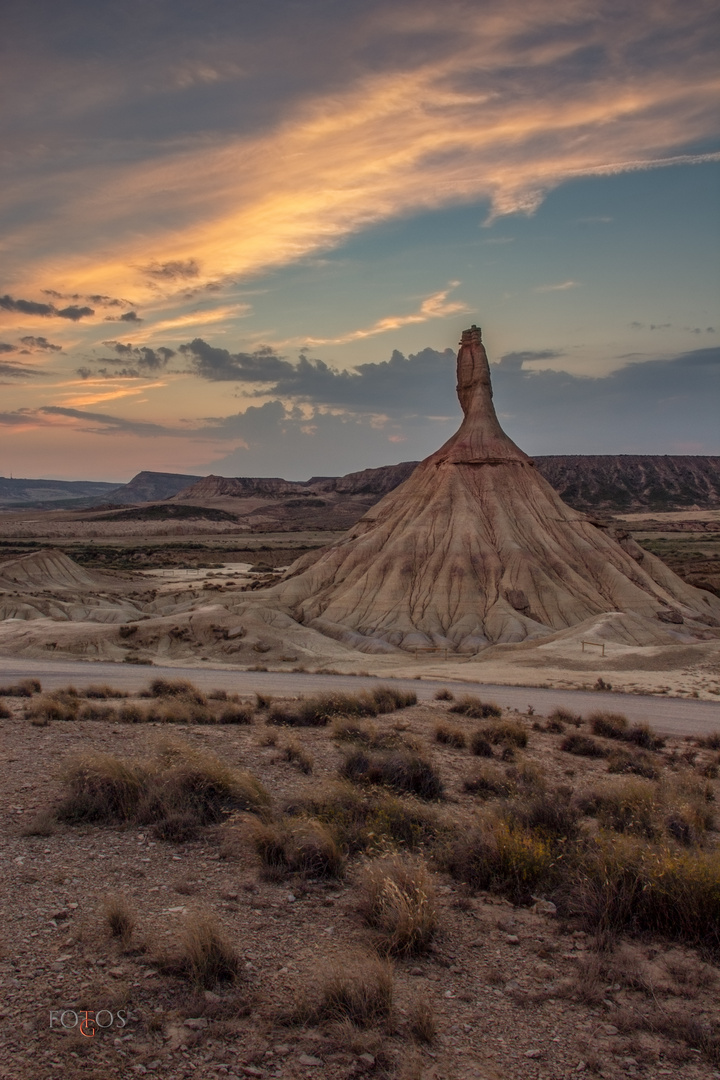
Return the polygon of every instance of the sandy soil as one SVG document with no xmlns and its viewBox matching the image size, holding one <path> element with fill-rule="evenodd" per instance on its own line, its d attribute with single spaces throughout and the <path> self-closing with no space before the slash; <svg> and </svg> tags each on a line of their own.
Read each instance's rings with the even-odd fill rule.
<svg viewBox="0 0 720 1080">
<path fill-rule="evenodd" d="M 279 1017 L 303 990 L 313 995 L 333 964 L 347 968 L 354 958 L 372 955 L 374 938 L 357 911 L 358 862 L 343 881 L 291 878 L 275 883 L 263 879 L 243 825 L 207 829 L 194 842 L 162 843 L 147 827 L 60 826 L 45 836 L 27 835 L 27 824 L 58 796 L 58 770 L 69 756 L 88 749 L 129 757 L 145 754 L 162 733 L 154 726 L 93 721 L 32 726 L 23 716 L 23 703 L 12 698 L 11 717 L 2 721 L 3 934 L 0 1075 L 4 1080 L 118 1080 L 150 1074 L 165 1080 L 322 1077 L 331 1080 L 369 1076 L 416 1080 L 565 1080 L 572 1076 L 672 1078 L 695 1080 L 718 1078 L 718 1067 L 693 1045 L 652 1030 L 653 1018 L 670 1014 L 717 1024 L 720 968 L 696 950 L 656 940 L 619 940 L 602 955 L 585 932 L 547 912 L 514 906 L 491 893 L 473 893 L 435 871 L 440 930 L 428 955 L 393 962 L 393 1016 L 366 1030 L 324 1025 L 284 1025 Z M 307 776 L 283 758 L 282 748 L 297 732 L 265 727 L 260 720 L 247 728 L 173 726 L 173 734 L 202 749 L 214 751 L 229 765 L 252 769 L 277 804 L 310 793 L 335 773 L 343 752 L 326 729 L 305 729 L 299 734 L 314 768 Z M 161 974 L 153 956 L 174 943 L 188 915 L 200 908 L 209 912 L 242 956 L 242 975 L 236 986 L 196 991 L 179 977 Z M 436 811 L 457 826 L 472 819 L 478 802 L 462 791 L 461 780 L 477 761 L 466 751 L 433 743 L 432 730 L 448 706 L 425 703 L 377 722 L 430 753 L 446 784 L 449 799 Z M 534 729 L 530 720 L 517 718 L 529 728 L 530 745 L 521 757 L 543 768 L 549 781 L 581 786 L 603 777 L 605 762 L 568 756 L 559 749 L 559 736 Z M 109 936 L 102 906 L 108 894 L 122 893 L 136 916 L 136 927 L 127 949 Z M 112 1011 L 114 1025 L 88 1038 L 50 1022 L 50 1012 Z M 688 744 L 672 740 L 659 757 L 679 775 L 696 775 L 717 753 L 679 759 Z M 410 1031 L 421 1006 L 432 1016 L 438 1033 L 428 1045 Z M 132 1016 L 119 1028 L 119 1009 Z M 469 729 L 474 722 L 452 717 Z"/>
</svg>

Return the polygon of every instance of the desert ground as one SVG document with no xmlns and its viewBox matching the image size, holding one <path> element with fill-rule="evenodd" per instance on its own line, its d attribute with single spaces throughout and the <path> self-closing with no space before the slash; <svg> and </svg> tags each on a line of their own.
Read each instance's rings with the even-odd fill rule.
<svg viewBox="0 0 720 1080">
<path fill-rule="evenodd" d="M 305 700 L 201 690 L 135 666 L 145 685 L 127 697 L 107 686 L 39 690 L 26 682 L 3 686 L 3 932 L 0 1076 L 11 1080 L 102 1080 L 152 1074 L 165 1080 L 376 1076 L 420 1080 L 554 1080 L 575 1076 L 712 1078 L 720 1071 L 720 1045 L 716 803 L 720 736 L 658 738 L 647 725 L 631 725 L 608 710 L 521 712 L 442 689 L 419 703 L 401 684 Z"/>
</svg>

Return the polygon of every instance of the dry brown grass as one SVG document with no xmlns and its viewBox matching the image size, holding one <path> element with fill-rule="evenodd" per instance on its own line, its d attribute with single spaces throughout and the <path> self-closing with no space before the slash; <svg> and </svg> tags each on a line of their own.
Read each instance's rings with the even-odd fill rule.
<svg viewBox="0 0 720 1080">
<path fill-rule="evenodd" d="M 434 1008 L 431 1001 L 426 997 L 420 997 L 414 1001 L 409 1012 L 409 1027 L 412 1037 L 418 1042 L 425 1045 L 431 1045 L 435 1042 L 437 1035 L 437 1025 Z"/>
<path fill-rule="evenodd" d="M 468 793 L 484 799 L 495 797 L 508 797 L 515 791 L 515 785 L 499 767 L 488 764 L 476 767 L 474 771 L 462 781 L 463 790 Z"/>
<path fill-rule="evenodd" d="M 282 756 L 288 762 L 296 765 L 304 774 L 308 774 L 312 773 L 314 765 L 314 760 L 307 750 L 305 750 L 297 740 L 291 740 L 285 744 L 282 750 Z"/>
<path fill-rule="evenodd" d="M 162 823 L 177 817 L 192 819 L 197 826 L 218 822 L 231 810 L 242 810 L 261 814 L 269 807 L 270 798 L 260 782 L 249 772 L 230 768 L 213 755 L 196 749 L 181 741 L 165 740 L 157 744 L 154 757 L 147 760 L 123 760 L 111 755 L 90 752 L 76 756 L 66 764 L 62 778 L 65 794 L 56 811 L 56 818 L 72 823 L 87 821 L 133 821 L 158 825 L 162 835 Z"/>
<path fill-rule="evenodd" d="M 119 894 L 110 894 L 105 899 L 103 906 L 105 920 L 108 930 L 112 937 L 119 938 L 124 948 L 129 945 L 136 923 L 136 915 L 127 898 Z"/>
<path fill-rule="evenodd" d="M 360 910 L 365 920 L 376 932 L 376 945 L 381 952 L 390 955 L 416 955 L 426 952 L 435 936 L 438 924 L 438 914 L 434 887 L 425 863 L 419 859 L 398 855 L 388 858 L 376 859 L 366 865 L 360 879 Z"/>
<path fill-rule="evenodd" d="M 465 747 L 467 742 L 465 733 L 460 728 L 448 724 L 444 722 L 439 722 L 434 729 L 434 737 L 436 742 L 456 748 L 461 749 Z"/>
<path fill-rule="evenodd" d="M 393 983 L 392 970 L 389 963 L 376 957 L 359 957 L 340 966 L 331 967 L 322 980 L 319 989 L 319 1000 L 311 1009 L 311 1017 L 315 1023 L 349 1021 L 360 1028 L 372 1027 L 387 1021 L 391 1016 L 393 1001 Z"/>
<path fill-rule="evenodd" d="M 340 776 L 357 783 L 382 785 L 399 792 L 410 793 L 424 799 L 435 800 L 443 797 L 444 789 L 440 775 L 434 765 L 419 753 L 406 749 L 387 752 L 375 752 L 369 753 L 359 749 L 348 753 L 340 768 Z"/>
<path fill-rule="evenodd" d="M 502 708 L 493 702 L 483 702 L 478 698 L 472 695 L 465 695 L 457 700 L 450 710 L 451 712 L 476 719 L 501 718 L 502 714 Z"/>
<path fill-rule="evenodd" d="M 293 818 L 287 816 L 275 821 L 251 821 L 250 826 L 251 840 L 262 864 L 264 875 L 271 880 L 279 880 L 293 874 L 319 878 L 338 878 L 343 876 L 346 866 L 346 859 L 333 829 L 317 819 Z"/>
<path fill-rule="evenodd" d="M 187 915 L 180 930 L 178 948 L 174 953 L 157 955 L 156 961 L 163 972 L 186 978 L 196 985 L 210 990 L 219 983 L 236 981 L 241 971 L 241 956 L 225 935 L 216 918 L 208 911 L 198 910 Z"/>
</svg>

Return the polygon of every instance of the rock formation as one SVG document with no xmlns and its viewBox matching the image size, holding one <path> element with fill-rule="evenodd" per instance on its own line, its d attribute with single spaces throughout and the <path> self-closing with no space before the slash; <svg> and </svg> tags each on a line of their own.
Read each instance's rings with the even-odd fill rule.
<svg viewBox="0 0 720 1080">
<path fill-rule="evenodd" d="M 607 631 L 607 613 L 618 613 L 619 640 L 630 636 L 638 644 L 658 643 L 673 629 L 682 641 L 715 636 L 708 628 L 720 626 L 720 599 L 687 585 L 658 560 L 621 533 L 615 535 L 588 516 L 567 506 L 538 472 L 532 460 L 502 431 L 493 404 L 489 365 L 478 327 L 463 332 L 457 363 L 457 391 L 464 415 L 459 431 L 371 509 L 339 543 L 291 567 L 284 581 L 264 594 L 264 602 L 289 614 L 298 622 L 354 648 L 376 652 L 437 646 L 470 655 L 492 644 L 543 638 L 598 618 Z"/>
</svg>

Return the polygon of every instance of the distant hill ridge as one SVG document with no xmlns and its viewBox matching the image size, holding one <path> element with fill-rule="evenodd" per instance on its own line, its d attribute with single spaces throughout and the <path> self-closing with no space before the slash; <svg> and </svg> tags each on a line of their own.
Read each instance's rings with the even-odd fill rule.
<svg viewBox="0 0 720 1080">
<path fill-rule="evenodd" d="M 419 463 L 413 461 L 357 471 L 340 477 L 313 477 L 307 481 L 290 481 L 275 477 L 225 477 L 141 471 L 125 486 L 99 482 L 8 479 L 0 477 L 0 509 L 88 507 L 103 504 L 132 506 L 168 500 L 199 503 L 220 499 L 243 499 L 278 500 L 301 496 L 359 497 L 371 504 L 406 480 Z M 680 455 L 558 455 L 535 457 L 537 469 L 569 505 L 580 510 L 630 512 L 720 508 L 720 456 Z"/>
</svg>

